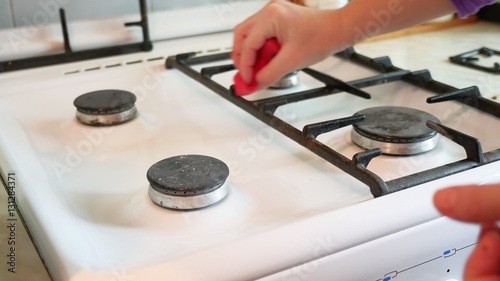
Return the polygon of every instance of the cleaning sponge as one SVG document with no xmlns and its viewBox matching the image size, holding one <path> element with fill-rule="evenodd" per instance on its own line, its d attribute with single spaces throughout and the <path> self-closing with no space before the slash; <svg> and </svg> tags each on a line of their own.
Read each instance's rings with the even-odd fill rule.
<svg viewBox="0 0 500 281">
<path fill-rule="evenodd" d="M 272 38 L 266 41 L 263 46 L 257 53 L 256 61 L 253 67 L 253 75 L 252 80 L 250 84 L 246 84 L 242 78 L 239 72 L 235 74 L 234 81 L 234 91 L 237 96 L 241 96 L 250 94 L 256 91 L 258 87 L 258 85 L 255 79 L 256 74 L 266 65 L 268 64 L 273 57 L 277 54 L 280 49 L 280 45 L 276 39 L 277 38 Z"/>
</svg>

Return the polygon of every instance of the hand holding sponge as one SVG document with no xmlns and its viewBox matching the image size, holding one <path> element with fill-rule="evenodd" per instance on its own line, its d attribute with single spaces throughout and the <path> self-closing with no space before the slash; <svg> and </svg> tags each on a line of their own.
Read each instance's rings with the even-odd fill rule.
<svg viewBox="0 0 500 281">
<path fill-rule="evenodd" d="M 255 77 L 258 72 L 266 65 L 270 62 L 273 57 L 277 54 L 281 47 L 276 38 L 272 38 L 267 40 L 261 49 L 257 52 L 256 61 L 253 67 L 253 75 L 252 80 L 250 84 L 246 84 L 242 78 L 239 72 L 235 75 L 234 80 L 234 91 L 237 96 L 241 96 L 250 94 L 254 92 L 258 89 L 258 85 Z"/>
</svg>

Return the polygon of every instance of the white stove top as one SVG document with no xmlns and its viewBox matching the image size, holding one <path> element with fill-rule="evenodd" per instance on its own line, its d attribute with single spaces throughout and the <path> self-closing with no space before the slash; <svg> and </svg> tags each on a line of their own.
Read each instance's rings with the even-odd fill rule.
<svg viewBox="0 0 500 281">
<path fill-rule="evenodd" d="M 494 163 L 374 199 L 364 184 L 341 171 L 176 70 L 166 70 L 164 64 L 166 56 L 199 49 L 227 51 L 231 43 L 231 33 L 223 33 L 156 43 L 152 52 L 1 74 L 0 115 L 0 168 L 3 176 L 13 171 L 18 179 L 15 198 L 54 280 L 109 280 L 121 273 L 139 280 L 151 280 L 163 277 L 174 280 L 243 280 L 263 277 L 321 257 L 337 254 L 367 242 L 438 219 L 440 215 L 432 207 L 431 197 L 436 189 L 453 184 L 500 182 L 499 163 Z M 481 23 L 456 29 L 358 46 L 357 51 L 368 56 L 389 55 L 396 66 L 410 70 L 429 69 L 435 79 L 459 88 L 477 85 L 488 98 L 500 93 L 495 76 L 449 64 L 447 57 L 485 45 L 494 48 L 500 45 L 497 26 Z M 346 117 L 363 108 L 381 105 L 411 106 L 434 114 L 446 125 L 479 138 L 485 152 L 500 148 L 493 129 L 500 121 L 456 103 L 427 104 L 424 97 L 432 95 L 401 81 L 365 89 L 373 95 L 372 100 L 363 100 L 344 93 L 278 109 L 276 115 L 298 127 L 324 119 Z M 182 212 L 160 208 L 149 199 L 146 170 L 160 159 L 182 154 L 199 154 L 217 157 L 230 167 L 229 196 L 219 204 L 201 210 Z M 111 127 L 89 127 L 76 122 L 73 100 L 81 94 L 102 89 L 131 90 L 137 97 L 138 118 L 122 125 Z M 465 158 L 463 149 L 442 137 L 437 148 L 429 153 L 408 157 L 381 156 L 371 162 L 369 168 L 386 180 L 406 175 Z M 332 57 L 314 67 L 346 82 L 377 73 Z M 320 139 L 349 158 L 361 150 L 350 142 L 348 127 L 320 136 Z M 468 229 L 461 241 L 474 243 L 475 228 L 463 227 Z M 311 88 L 316 82 L 301 74 L 301 89 Z M 229 86 L 234 71 L 213 79 Z M 318 239 L 326 239 L 328 247 L 314 253 Z M 254 99 L 276 94 L 265 91 L 248 97 Z M 473 39 L 481 37 L 481 46 Z M 430 45 L 438 37 L 440 44 Z"/>
</svg>

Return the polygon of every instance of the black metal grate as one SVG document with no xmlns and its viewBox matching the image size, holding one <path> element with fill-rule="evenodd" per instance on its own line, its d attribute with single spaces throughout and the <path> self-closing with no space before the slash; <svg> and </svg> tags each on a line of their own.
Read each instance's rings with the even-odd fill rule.
<svg viewBox="0 0 500 281">
<path fill-rule="evenodd" d="M 50 55 L 14 60 L 4 61 L 0 61 L 0 73 L 10 71 L 19 70 L 38 67 L 93 59 L 139 52 L 144 52 L 152 50 L 153 46 L 152 42 L 150 41 L 147 12 L 146 0 L 139 0 L 139 5 L 141 17 L 141 20 L 137 22 L 125 23 L 125 26 L 140 26 L 142 30 L 143 41 L 142 42 L 96 49 L 86 50 L 76 52 L 72 50 L 69 37 L 65 12 L 62 8 L 59 11 L 64 42 L 64 53 L 60 54 Z"/>
<path fill-rule="evenodd" d="M 230 59 L 230 53 L 224 53 L 197 57 L 195 53 L 187 53 L 169 57 L 166 61 L 166 68 L 176 68 L 250 114 L 288 137 L 355 178 L 367 185 L 374 197 L 388 194 L 476 167 L 500 160 L 500 148 L 487 152 L 482 152 L 481 143 L 477 139 L 440 124 L 428 121 L 427 126 L 463 147 L 468 155 L 465 159 L 427 170 L 391 180 L 385 181 L 367 168 L 370 161 L 381 154 L 380 149 L 367 150 L 356 154 L 350 159 L 317 140 L 318 135 L 365 120 L 363 116 L 353 116 L 306 125 L 301 131 L 274 115 L 277 108 L 283 105 L 343 92 L 349 93 L 364 98 L 371 96 L 360 88 L 401 80 L 437 94 L 426 101 L 432 103 L 454 100 L 475 108 L 487 114 L 500 118 L 500 104 L 482 97 L 475 86 L 463 89 L 457 89 L 451 86 L 435 81 L 427 70 L 412 72 L 395 67 L 388 57 L 377 58 L 373 59 L 362 55 L 351 48 L 335 55 L 380 72 L 380 74 L 375 76 L 346 82 L 309 68 L 302 69 L 303 72 L 324 83 L 323 87 L 287 94 L 282 96 L 250 101 L 235 95 L 232 87 L 226 88 L 213 80 L 212 76 L 216 74 L 234 70 L 234 66 L 229 64 L 203 68 L 199 71 L 195 70 L 192 66 L 199 64 L 214 62 Z"/>
<path fill-rule="evenodd" d="M 480 57 L 487 57 L 500 56 L 500 52 L 486 47 L 481 48 L 464 53 L 455 56 L 449 57 L 450 61 L 456 64 L 494 74 L 500 74 L 500 62 L 494 62 L 491 67 L 481 65 L 477 63 L 480 59 Z"/>
</svg>

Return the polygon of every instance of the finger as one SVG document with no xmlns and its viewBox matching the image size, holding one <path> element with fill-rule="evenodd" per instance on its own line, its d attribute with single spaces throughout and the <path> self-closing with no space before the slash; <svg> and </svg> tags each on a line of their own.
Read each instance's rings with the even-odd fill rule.
<svg viewBox="0 0 500 281">
<path fill-rule="evenodd" d="M 266 37 L 266 32 L 269 28 L 270 23 L 269 22 L 270 18 L 267 11 L 270 5 L 274 1 L 271 1 L 263 7 L 260 11 L 254 14 L 238 25 L 235 29 L 235 33 L 233 41 L 233 51 L 231 55 L 235 65 L 238 70 L 241 77 L 246 84 L 250 84 L 252 82 L 253 72 L 253 66 L 257 56 L 257 52 L 263 45 L 267 39 L 273 37 L 271 36 Z"/>
<path fill-rule="evenodd" d="M 266 41 L 274 37 L 278 38 L 280 44 L 281 44 L 278 19 L 283 19 L 283 15 L 288 11 L 286 7 L 293 7 L 298 6 L 285 1 L 279 0 L 275 0 L 270 2 L 253 18 L 254 23 L 250 30 L 248 30 L 246 38 L 242 42 L 239 61 L 239 66 L 240 74 L 246 83 L 251 83 L 254 75 L 253 70 L 257 57 L 258 52 L 264 45 Z"/>
<path fill-rule="evenodd" d="M 469 186 L 453 187 L 440 190 L 434 195 L 434 203 L 437 209 L 444 215 L 460 220 L 470 222 L 491 222 L 500 220 L 500 206 L 499 202 L 500 198 L 500 184 L 495 185 L 475 186 Z"/>
<path fill-rule="evenodd" d="M 240 74 L 245 83 L 249 84 L 252 82 L 253 72 L 253 67 L 256 61 L 258 51 L 259 51 L 267 40 L 273 36 L 267 36 L 267 32 L 259 30 L 260 26 L 254 26 L 252 30 L 242 43 L 239 61 L 239 68 Z"/>
<path fill-rule="evenodd" d="M 479 236 L 480 237 L 481 237 L 485 234 L 489 232 L 495 231 L 500 232 L 500 224 L 499 226 L 497 222 L 490 222 L 486 223 L 482 223 L 481 226 L 481 230 Z"/>
<path fill-rule="evenodd" d="M 233 49 L 231 53 L 231 58 L 236 68 L 239 68 L 239 63 L 240 59 L 241 49 L 242 42 L 246 36 L 242 31 L 236 32 L 235 30 L 235 34 L 233 40 Z"/>
<path fill-rule="evenodd" d="M 466 264 L 464 275 L 465 281 L 500 281 L 500 231 L 496 230 L 497 231 L 490 231 L 483 234 Z"/>
<path fill-rule="evenodd" d="M 248 34 L 249 30 L 251 30 L 254 24 L 257 14 L 254 14 L 241 23 L 236 26 L 234 30 L 233 43 L 233 50 L 231 54 L 231 58 L 232 58 L 236 67 L 238 68 L 240 57 L 242 45 L 244 41 Z"/>
</svg>

